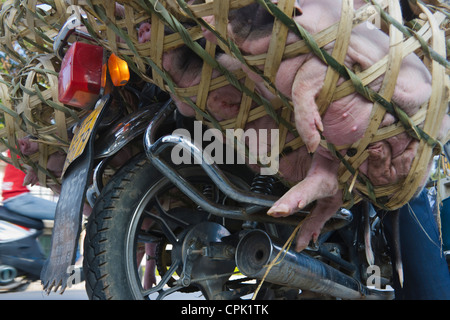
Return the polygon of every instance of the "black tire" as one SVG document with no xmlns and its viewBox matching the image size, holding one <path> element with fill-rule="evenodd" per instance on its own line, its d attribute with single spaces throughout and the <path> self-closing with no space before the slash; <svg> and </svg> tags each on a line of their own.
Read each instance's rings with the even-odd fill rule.
<svg viewBox="0 0 450 320">
<path fill-rule="evenodd" d="M 84 260 L 83 264 L 86 280 L 86 290 L 89 298 L 93 300 L 127 300 L 146 299 L 138 294 L 139 279 L 136 271 L 134 276 L 129 270 L 137 270 L 137 264 L 130 266 L 130 262 L 124 257 L 130 237 L 126 234 L 133 228 L 137 229 L 141 225 L 133 222 L 140 218 L 135 218 L 136 213 L 146 206 L 145 201 L 154 191 L 158 188 L 164 192 L 172 185 L 143 155 L 139 155 L 120 169 L 105 187 L 96 203 L 87 225 L 84 247 Z M 199 167 L 194 165 L 181 167 L 181 171 L 192 177 L 200 176 L 204 179 L 209 179 Z M 190 221 L 193 225 L 198 222 Z"/>
<path fill-rule="evenodd" d="M 125 276 L 125 265 L 120 256 L 111 256 L 111 253 L 124 252 L 124 240 L 122 236 L 124 232 L 124 228 L 130 220 L 130 216 L 133 212 L 132 208 L 149 188 L 154 180 L 161 178 L 161 174 L 150 166 L 148 161 L 143 157 L 137 157 L 122 168 L 110 181 L 105 187 L 96 203 L 87 225 L 84 246 L 84 257 L 83 264 L 86 280 L 86 289 L 88 296 L 91 300 L 108 300 L 112 299 L 129 300 L 134 299 Z M 135 186 L 130 190 L 130 182 Z M 115 233 L 118 237 L 110 236 Z"/>
</svg>

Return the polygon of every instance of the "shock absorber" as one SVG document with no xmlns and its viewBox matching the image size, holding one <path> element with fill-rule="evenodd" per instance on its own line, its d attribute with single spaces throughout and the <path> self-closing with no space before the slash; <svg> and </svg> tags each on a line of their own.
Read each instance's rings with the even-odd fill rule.
<svg viewBox="0 0 450 320">
<path fill-rule="evenodd" d="M 215 199 L 214 185 L 212 184 L 206 184 L 203 186 L 203 190 L 202 192 L 204 196 L 208 199 L 212 201 L 216 200 Z"/>
<path fill-rule="evenodd" d="M 210 183 L 212 184 L 206 184 L 203 186 L 202 193 L 205 198 L 211 201 L 216 202 L 218 197 L 216 193 L 216 190 L 214 184 Z M 204 211 L 202 207 L 201 206 L 197 206 L 197 210 L 200 211 Z"/>
<path fill-rule="evenodd" d="M 274 186 L 275 184 L 278 180 L 275 176 L 263 175 L 257 174 L 253 179 L 250 189 L 251 192 L 267 195 L 272 195 L 274 190 Z M 242 226 L 245 229 L 252 229 L 256 228 L 257 222 L 255 221 L 245 221 Z"/>
<path fill-rule="evenodd" d="M 274 185 L 278 180 L 275 176 L 261 175 L 259 174 L 254 177 L 250 190 L 256 193 L 268 195 L 272 195 L 274 190 Z"/>
</svg>

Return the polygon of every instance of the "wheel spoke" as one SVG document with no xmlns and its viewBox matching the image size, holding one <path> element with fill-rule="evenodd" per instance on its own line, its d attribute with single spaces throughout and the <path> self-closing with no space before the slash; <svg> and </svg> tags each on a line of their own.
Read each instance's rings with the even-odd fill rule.
<svg viewBox="0 0 450 320">
<path fill-rule="evenodd" d="M 106 299 L 114 298 L 125 299 L 162 299 L 176 292 L 190 293 L 201 291 L 206 287 L 212 286 L 207 298 L 217 296 L 223 288 L 224 276 L 233 270 L 222 261 L 210 260 L 216 265 L 212 268 L 206 268 L 209 257 L 199 255 L 189 270 L 182 261 L 186 255 L 185 240 L 188 235 L 195 241 L 199 240 L 201 245 L 196 250 L 206 247 L 217 238 L 202 241 L 196 233 L 190 233 L 194 228 L 203 223 L 220 224 L 218 219 L 209 219 L 209 212 L 198 209 L 195 202 L 182 192 L 167 178 L 160 172 L 143 156 L 132 158 L 102 190 L 102 199 L 94 209 L 89 222 L 86 249 L 85 269 L 91 274 L 109 274 L 108 281 L 103 277 L 88 277 L 90 291 L 88 297 Z M 207 198 L 219 204 L 224 200 L 219 192 L 211 188 L 211 180 L 200 167 L 192 165 L 179 167 L 179 173 L 197 189 L 202 190 Z M 181 284 L 182 270 L 191 275 L 192 285 Z M 143 283 L 149 283 L 157 278 L 154 288 L 144 289 Z M 153 259 L 144 262 L 141 257 L 145 254 Z M 203 231 L 209 235 L 209 227 L 204 229 L 200 228 L 196 232 Z M 141 267 L 146 268 L 143 276 L 139 273 Z M 225 298 L 234 297 L 226 293 Z M 97 252 L 105 252 L 100 257 Z"/>
<path fill-rule="evenodd" d="M 149 243 L 156 243 L 160 242 L 163 236 L 162 234 L 159 234 L 156 232 L 140 231 L 137 238 L 138 242 Z"/>
<path fill-rule="evenodd" d="M 163 287 L 168 283 L 172 276 L 180 266 L 181 264 L 181 260 L 180 262 L 179 260 L 174 263 L 171 266 L 161 279 L 161 281 L 154 287 L 150 289 L 143 291 L 143 296 L 148 296 L 156 292 L 160 292 L 160 296 L 162 291 L 163 293 L 164 291 Z"/>
<path fill-rule="evenodd" d="M 171 229 L 168 225 L 166 221 L 161 217 L 157 215 L 146 209 L 145 208 L 144 212 L 146 215 L 154 219 L 159 222 L 161 228 L 166 237 L 168 238 L 169 242 L 174 243 L 172 244 L 178 243 L 178 239 Z"/>
<path fill-rule="evenodd" d="M 181 227 L 185 228 L 189 226 L 189 223 L 186 222 L 170 214 L 165 210 L 163 209 L 161 204 L 158 198 L 155 198 L 155 203 L 154 207 L 158 210 L 159 215 L 163 218 L 165 217 L 175 223 Z"/>
</svg>

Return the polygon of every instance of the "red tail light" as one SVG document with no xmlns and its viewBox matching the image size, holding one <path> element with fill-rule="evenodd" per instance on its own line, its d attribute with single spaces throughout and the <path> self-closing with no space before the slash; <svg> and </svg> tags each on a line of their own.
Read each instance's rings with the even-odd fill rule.
<svg viewBox="0 0 450 320">
<path fill-rule="evenodd" d="M 58 90 L 60 102 L 69 105 L 81 108 L 91 107 L 99 97 L 102 81 L 103 47 L 80 42 L 74 42 L 64 57 L 59 75 L 59 85 Z"/>
</svg>

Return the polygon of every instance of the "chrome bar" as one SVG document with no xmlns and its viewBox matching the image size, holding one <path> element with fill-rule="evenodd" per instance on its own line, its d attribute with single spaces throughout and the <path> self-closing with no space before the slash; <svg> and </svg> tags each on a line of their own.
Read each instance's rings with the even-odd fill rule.
<svg viewBox="0 0 450 320">
<path fill-rule="evenodd" d="M 152 161 L 158 158 L 159 154 L 169 147 L 180 146 L 190 153 L 194 159 L 194 163 L 199 163 L 203 169 L 224 194 L 236 201 L 240 202 L 253 204 L 264 207 L 271 207 L 277 199 L 276 197 L 254 193 L 239 188 L 233 185 L 226 176 L 208 155 L 204 154 L 190 139 L 182 136 L 174 135 L 168 135 L 157 140 L 151 147 L 151 155 Z M 168 170 L 168 167 L 162 167 L 163 170 Z"/>
<path fill-rule="evenodd" d="M 167 163 L 162 160 L 159 156 L 166 148 L 173 147 L 178 145 L 191 154 L 194 159 L 194 163 L 199 163 L 206 173 L 225 195 L 236 201 L 256 205 L 262 207 L 271 207 L 277 199 L 276 197 L 254 193 L 239 188 L 232 184 L 226 176 L 208 155 L 206 154 L 188 138 L 178 135 L 170 135 L 162 137 L 157 140 L 155 139 L 156 131 L 159 126 L 169 114 L 173 112 L 175 106 L 170 104 L 166 104 L 155 119 L 149 126 L 144 136 L 144 145 L 147 156 L 155 165 L 160 170 L 165 173 L 170 172 L 174 182 L 179 179 L 179 175 L 174 176 L 174 172 Z"/>
<path fill-rule="evenodd" d="M 92 41 L 95 41 L 90 34 L 77 29 L 83 26 L 81 21 L 75 16 L 71 16 L 65 23 L 57 35 L 54 40 L 53 46 L 53 50 L 56 56 L 61 60 L 62 60 L 65 54 L 63 49 L 68 45 L 68 40 L 72 35 L 76 35 L 77 37 Z"/>
<path fill-rule="evenodd" d="M 309 211 L 300 211 L 293 215 L 281 219 L 268 216 L 265 208 L 271 207 L 278 198 L 271 196 L 254 193 L 237 187 L 233 184 L 216 164 L 197 146 L 188 138 L 178 135 L 167 135 L 156 140 L 157 132 L 163 122 L 171 116 L 176 108 L 176 107 L 170 99 L 166 104 L 162 106 L 159 112 L 148 126 L 144 135 L 144 149 L 148 158 L 157 169 L 161 172 L 176 186 L 192 200 L 204 210 L 221 217 L 243 220 L 282 224 L 296 226 L 299 222 L 305 218 Z M 239 207 L 227 207 L 213 202 L 205 197 L 176 171 L 171 164 L 167 163 L 160 155 L 165 149 L 179 145 L 194 157 L 194 163 L 199 163 L 204 171 L 224 194 L 230 198 L 244 204 Z M 349 223 L 352 219 L 352 215 L 349 211 L 344 212 L 338 211 L 328 223 L 323 227 L 326 231 L 335 230 Z"/>
</svg>

